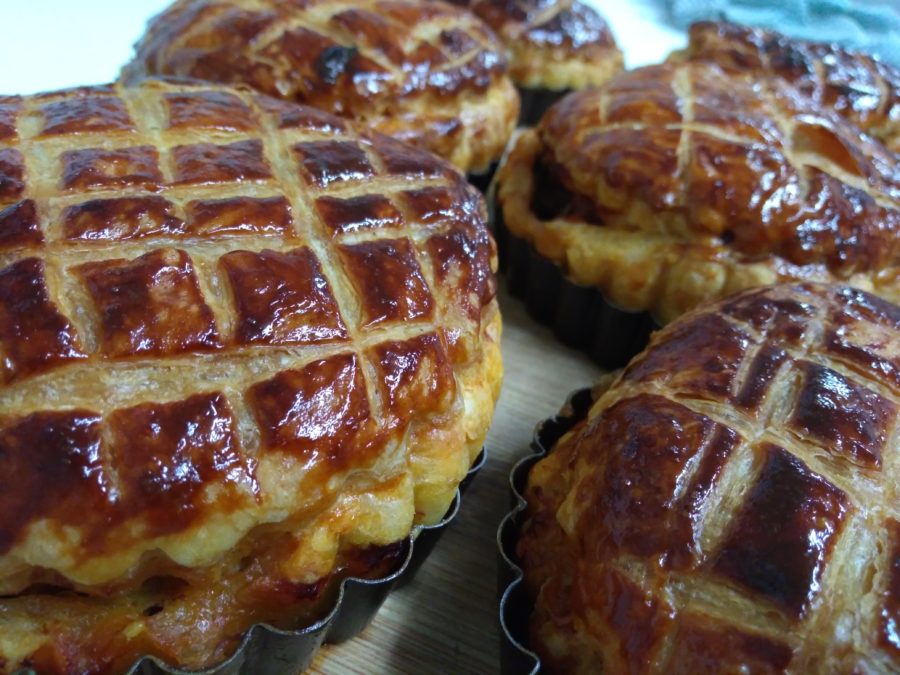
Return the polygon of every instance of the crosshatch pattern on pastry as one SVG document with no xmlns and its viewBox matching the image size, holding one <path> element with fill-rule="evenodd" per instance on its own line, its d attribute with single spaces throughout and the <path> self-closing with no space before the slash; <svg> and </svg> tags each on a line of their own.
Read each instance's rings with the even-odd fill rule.
<svg viewBox="0 0 900 675">
<path fill-rule="evenodd" d="M 696 672 L 714 664 L 716 671 L 751 666 L 762 672 L 844 672 L 864 665 L 873 672 L 892 672 L 900 661 L 898 571 L 900 552 L 897 473 L 900 469 L 900 307 L 850 287 L 805 284 L 753 290 L 688 314 L 659 333 L 594 405 L 587 418 L 531 472 L 527 494 L 530 518 L 519 544 L 530 589 L 538 599 L 531 633 L 552 671 L 595 672 L 600 661 L 611 672 L 639 666 L 647 672 Z M 584 621 L 591 629 L 570 631 Z"/>
<path fill-rule="evenodd" d="M 267 95 L 313 106 L 349 118 L 355 118 L 383 132 L 424 147 L 448 159 L 464 170 L 479 171 L 500 157 L 518 115 L 518 97 L 508 76 L 504 50 L 489 28 L 472 14 L 443 3 L 422 3 L 411 0 L 349 0 L 303 3 L 249 0 L 180 0 L 152 21 L 137 46 L 135 60 L 122 71 L 128 83 L 147 76 L 168 75 L 250 86 Z M 208 123 L 222 107 L 234 108 L 232 100 L 207 101 L 200 106 L 184 97 L 168 100 L 175 125 Z M 237 129 L 251 123 L 245 109 L 229 118 Z"/>
<path fill-rule="evenodd" d="M 272 544 L 280 575 L 303 588 L 339 571 L 348 554 L 404 540 L 413 524 L 440 520 L 484 438 L 499 383 L 498 321 L 492 267 L 496 264 L 481 197 L 451 165 L 410 147 L 408 161 L 423 160 L 414 174 L 404 173 L 398 143 L 318 111 L 277 102 L 246 90 L 148 80 L 133 88 L 101 87 L 2 100 L 0 155 L 0 470 L 0 484 L 0 589 L 7 596 L 42 581 L 80 590 L 119 593 L 155 574 L 176 574 L 251 553 L 258 525 L 261 551 L 278 528 L 294 536 L 294 549 Z M 23 611 L 31 600 L 5 599 Z M 124 611 L 121 594 L 108 611 Z"/>
<path fill-rule="evenodd" d="M 624 73 L 600 88 L 573 93 L 549 110 L 537 128 L 520 134 L 499 174 L 497 192 L 507 228 L 563 268 L 575 283 L 599 287 L 613 304 L 631 310 L 648 310 L 665 323 L 699 303 L 750 287 L 794 278 L 846 282 L 897 301 L 900 297 L 900 167 L 897 156 L 874 137 L 863 134 L 837 111 L 818 104 L 782 80 L 729 73 L 714 63 L 700 61 L 652 66 Z"/>
</svg>

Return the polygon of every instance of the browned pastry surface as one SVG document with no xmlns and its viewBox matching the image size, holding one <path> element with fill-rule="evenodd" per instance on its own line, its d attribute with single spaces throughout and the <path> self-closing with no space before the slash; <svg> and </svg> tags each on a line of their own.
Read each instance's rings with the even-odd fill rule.
<svg viewBox="0 0 900 675">
<path fill-rule="evenodd" d="M 712 61 L 731 72 L 746 73 L 756 76 L 774 75 L 785 79 L 823 107 L 832 109 L 867 133 L 878 138 L 890 149 L 900 152 L 900 69 L 863 53 L 844 49 L 836 45 L 810 42 L 790 38 L 773 31 L 720 22 L 700 22 L 691 27 L 688 49 L 673 56 L 677 59 Z"/>
<path fill-rule="evenodd" d="M 605 20 L 595 9 L 577 0 L 449 0 L 459 5 L 467 6 L 491 27 L 505 44 L 508 52 L 510 77 L 521 87 L 557 90 L 578 89 L 602 84 L 623 69 L 623 57 Z"/>
<path fill-rule="evenodd" d="M 530 473 L 526 495 L 529 513 L 518 548 L 524 564 L 526 584 L 536 603 L 531 624 L 532 643 L 550 672 L 611 673 L 888 673 L 900 668 L 900 427 L 900 307 L 854 288 L 805 283 L 755 289 L 694 311 L 663 329 L 596 401 L 589 414 Z"/>
<path fill-rule="evenodd" d="M 780 80 L 761 81 L 727 73 L 712 63 L 658 65 L 625 73 L 599 89 L 573 93 L 547 112 L 538 129 L 521 134 L 499 175 L 498 198 L 507 228 L 560 266 L 577 283 L 599 287 L 613 303 L 632 310 L 649 310 L 663 323 L 703 301 L 745 288 L 788 279 L 839 280 L 900 301 L 900 161 L 895 153 Z"/>
<path fill-rule="evenodd" d="M 122 73 L 129 82 L 151 75 L 173 75 L 234 84 L 246 84 L 269 95 L 310 105 L 364 122 L 380 131 L 429 149 L 468 171 L 481 170 L 500 157 L 518 117 L 518 96 L 506 73 L 506 63 L 493 32 L 471 14 L 437 0 L 179 0 L 153 20 L 137 46 L 135 59 Z M 214 115 L 217 102 L 210 102 L 206 111 Z"/>
<path fill-rule="evenodd" d="M 204 666 L 227 654 L 255 621 L 299 626 L 328 607 L 335 581 L 346 573 L 377 575 L 389 568 L 413 525 L 441 519 L 485 436 L 500 383 L 499 315 L 494 297 L 494 247 L 486 229 L 483 199 L 448 162 L 325 113 L 238 89 L 147 80 L 134 88 L 96 87 L 0 101 L 3 137 L 0 141 L 0 673 L 30 664 L 46 672 L 105 672 L 126 669 L 143 652 L 186 666 Z"/>
</svg>

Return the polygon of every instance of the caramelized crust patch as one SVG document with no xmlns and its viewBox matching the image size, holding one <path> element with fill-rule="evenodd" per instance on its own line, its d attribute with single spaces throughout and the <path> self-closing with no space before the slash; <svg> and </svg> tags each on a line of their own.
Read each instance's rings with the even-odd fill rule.
<svg viewBox="0 0 900 675">
<path fill-rule="evenodd" d="M 806 343 L 810 337 L 809 332 L 820 312 L 810 297 L 804 298 L 799 294 L 795 297 L 774 297 L 764 289 L 754 292 L 750 292 L 741 295 L 740 299 L 731 302 L 725 301 L 722 306 L 724 314 L 750 326 L 753 330 L 780 345 L 791 346 L 800 346 Z"/>
<path fill-rule="evenodd" d="M 24 160 L 20 151 L 14 148 L 2 148 L 0 152 L 0 200 L 16 199 L 24 193 L 25 187 L 25 169 Z"/>
<path fill-rule="evenodd" d="M 455 229 L 447 233 L 433 236 L 427 241 L 427 249 L 435 268 L 435 274 L 441 288 L 454 294 L 460 306 L 467 309 L 470 318 L 478 320 L 483 306 L 496 296 L 496 280 L 491 269 L 490 257 L 492 245 L 485 234 L 476 239 L 474 232 L 467 232 L 462 229 Z"/>
<path fill-rule="evenodd" d="M 215 350 L 222 346 L 212 312 L 203 299 L 191 260 L 186 252 L 174 249 L 161 249 L 150 252 L 131 261 L 115 260 L 83 264 L 75 270 L 83 278 L 100 318 L 101 331 L 100 338 L 101 350 L 106 356 L 121 357 L 140 355 L 172 355 L 195 351 Z"/>
<path fill-rule="evenodd" d="M 470 186 L 456 185 L 452 187 L 427 187 L 405 191 L 403 195 L 413 221 L 427 225 L 467 223 L 479 209 L 480 199 Z"/>
<path fill-rule="evenodd" d="M 401 143 L 389 137 L 378 137 L 372 141 L 372 145 L 380 158 L 385 170 L 389 175 L 398 176 L 414 176 L 420 178 L 437 178 L 447 174 L 448 166 L 433 154 L 405 143 Z"/>
<path fill-rule="evenodd" d="M 749 334 L 716 314 L 707 314 L 697 318 L 697 322 L 676 327 L 671 339 L 644 354 L 642 358 L 636 359 L 626 370 L 622 378 L 627 381 L 640 382 L 663 381 L 676 392 L 706 398 L 730 400 L 735 392 L 740 365 L 754 341 Z"/>
<path fill-rule="evenodd" d="M 856 371 L 875 377 L 895 391 L 900 391 L 900 353 L 896 349 L 896 332 L 900 330 L 900 311 L 897 306 L 854 289 L 847 288 L 836 291 L 835 297 L 839 304 L 830 311 L 828 328 L 825 339 L 825 349 Z"/>
<path fill-rule="evenodd" d="M 869 468 L 881 469 L 882 457 L 897 415 L 897 406 L 887 399 L 830 369 L 810 362 L 800 362 L 799 366 L 804 374 L 804 380 L 789 423 L 790 429 L 827 448 L 830 453 Z"/>
<path fill-rule="evenodd" d="M 383 195 L 368 194 L 347 199 L 326 196 L 316 200 L 316 208 L 325 225 L 331 232 L 333 236 L 361 231 L 380 229 L 392 229 L 402 227 L 404 223 L 403 216 L 393 203 Z"/>
<path fill-rule="evenodd" d="M 767 443 L 758 449 L 764 460 L 763 468 L 712 565 L 715 572 L 769 600 L 797 619 L 802 618 L 821 591 L 821 578 L 850 507 L 848 496 L 824 478 L 813 472 L 798 459 L 782 448 Z"/>
<path fill-rule="evenodd" d="M 17 118 L 23 108 L 21 97 L 0 97 L 0 140 L 5 141 L 15 140 L 18 136 L 17 125 Z"/>
<path fill-rule="evenodd" d="M 305 460 L 326 461 L 339 464 L 350 462 L 358 452 L 364 450 L 370 424 L 370 409 L 360 363 L 357 355 L 345 354 L 313 362 L 301 369 L 287 370 L 273 378 L 254 385 L 247 393 L 262 434 L 263 442 L 266 448 L 300 456 Z"/>
<path fill-rule="evenodd" d="M 105 512 L 112 497 L 109 493 L 109 477 L 105 472 L 101 455 L 100 415 L 84 410 L 38 412 L 23 418 L 4 422 L 0 428 L 0 510 L 3 514 L 0 524 L 0 553 L 6 553 L 29 526 L 44 518 L 69 522 L 76 521 L 86 514 Z"/>
<path fill-rule="evenodd" d="M 251 131 L 257 128 L 252 111 L 240 98 L 233 94 L 221 91 L 201 91 L 181 94 L 169 94 L 164 97 L 168 112 L 170 128 L 179 129 L 201 128 L 228 131 Z"/>
<path fill-rule="evenodd" d="M 591 551 L 590 556 L 611 557 L 622 552 L 655 557 L 663 567 L 687 568 L 698 561 L 699 543 L 694 527 L 701 514 L 708 496 L 740 438 L 734 431 L 665 398 L 645 394 L 618 402 L 607 410 L 582 432 L 574 443 L 585 443 L 581 455 L 587 461 L 595 462 L 599 470 L 578 488 L 590 501 L 579 505 L 578 536 Z M 640 492 L 634 492 L 637 483 L 643 486 Z"/>
<path fill-rule="evenodd" d="M 240 502 L 238 490 L 256 490 L 251 464 L 242 452 L 237 435 L 237 423 L 227 400 L 222 393 L 195 394 L 186 400 L 166 404 L 150 403 L 114 411 L 105 419 L 109 439 L 108 456 L 116 471 L 118 492 L 117 512 L 119 517 L 138 516 L 143 522 L 145 536 L 160 536 L 186 529 L 205 509 L 212 508 L 209 499 L 213 500 L 217 511 L 226 511 Z M 214 497 L 207 493 L 212 486 L 219 488 Z"/>
<path fill-rule="evenodd" d="M 456 397 L 456 385 L 451 364 L 438 334 L 431 333 L 405 341 L 384 342 L 371 350 L 378 377 L 379 387 L 391 413 L 401 420 L 408 418 L 410 410 L 444 410 Z"/>
<path fill-rule="evenodd" d="M 242 344 L 307 344 L 329 342 L 347 339 L 348 334 L 336 303 L 318 260 L 309 248 L 300 248 L 289 252 L 263 251 L 259 253 L 236 251 L 227 254 L 221 258 L 221 263 L 229 279 L 234 297 L 237 313 L 236 340 Z"/>
<path fill-rule="evenodd" d="M 19 379 L 77 360 L 86 358 L 80 347 L 75 329 L 59 311 L 49 294 L 44 269 L 44 263 L 36 258 L 27 258 L 0 270 L 0 382 L 7 384 Z"/>
<path fill-rule="evenodd" d="M 732 672 L 750 672 L 761 675 L 784 673 L 793 657 L 793 651 L 789 645 L 783 642 L 722 625 L 720 621 L 711 617 L 682 614 L 668 662 L 668 672 L 674 675 L 695 675 L 699 673 Z"/>
<path fill-rule="evenodd" d="M 757 79 L 776 77 L 791 83 L 806 96 L 855 124 L 868 133 L 882 138 L 894 150 L 898 150 L 897 119 L 896 111 L 900 81 L 900 70 L 864 54 L 843 49 L 833 44 L 807 42 L 785 36 L 773 31 L 722 22 L 700 22 L 691 26 L 689 44 L 683 56 L 689 60 L 714 62 L 730 72 L 753 75 Z"/>
<path fill-rule="evenodd" d="M 263 153 L 263 146 L 260 140 L 253 139 L 224 145 L 209 143 L 177 146 L 171 150 L 175 168 L 175 182 L 181 184 L 207 184 L 243 181 L 262 181 L 271 178 L 271 172 Z"/>
<path fill-rule="evenodd" d="M 387 322 L 404 321 L 430 318 L 433 310 L 433 299 L 408 239 L 397 239 L 368 242 L 350 246 L 345 245 L 338 247 L 353 284 L 362 301 L 364 326 L 370 328 Z"/>
<path fill-rule="evenodd" d="M 163 180 L 159 167 L 159 153 L 153 146 L 138 146 L 113 150 L 94 148 L 66 151 L 61 154 L 62 168 L 62 188 L 73 189 L 143 187 L 152 190 L 158 189 Z"/>
<path fill-rule="evenodd" d="M 174 215 L 172 203 L 162 197 L 154 196 L 138 197 L 90 200 L 66 208 L 62 215 L 63 236 L 70 240 L 101 241 L 117 241 L 158 236 L 171 236 L 183 234 L 186 224 Z"/>
<path fill-rule="evenodd" d="M 256 101 L 260 107 L 276 117 L 278 129 L 301 129 L 307 131 L 338 136 L 347 131 L 348 127 L 342 119 L 332 114 L 316 108 L 307 106 L 298 106 L 291 103 L 266 97 L 257 97 Z"/>
<path fill-rule="evenodd" d="M 0 209 L 0 250 L 40 245 L 45 239 L 39 225 L 35 202 L 27 199 Z"/>
<path fill-rule="evenodd" d="M 117 97 L 111 96 L 88 95 L 69 97 L 42 105 L 40 110 L 44 123 L 41 135 L 46 136 L 99 132 L 134 132 L 135 128 L 123 101 Z"/>
<path fill-rule="evenodd" d="M 226 199 L 210 200 L 196 200 L 188 203 L 187 208 L 190 220 L 189 229 L 190 233 L 196 236 L 250 236 L 255 235 L 290 236 L 293 224 L 290 204 L 285 197 L 258 198 L 244 197 L 235 197 Z"/>
<path fill-rule="evenodd" d="M 302 167 L 310 182 L 321 188 L 325 188 L 335 182 L 356 181 L 371 177 L 375 173 L 363 149 L 357 143 L 342 141 L 319 141 L 299 143 L 293 146 L 294 151 L 298 156 Z"/>
</svg>

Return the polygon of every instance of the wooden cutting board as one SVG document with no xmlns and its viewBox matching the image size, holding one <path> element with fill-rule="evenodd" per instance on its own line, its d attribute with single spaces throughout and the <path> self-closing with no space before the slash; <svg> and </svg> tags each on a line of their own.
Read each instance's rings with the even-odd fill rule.
<svg viewBox="0 0 900 675">
<path fill-rule="evenodd" d="M 527 453 L 535 423 L 556 413 L 571 391 L 591 384 L 601 371 L 583 355 L 556 342 L 549 330 L 528 317 L 521 302 L 501 291 L 500 301 L 504 322 L 503 349 L 505 379 L 491 430 L 487 439 L 488 461 L 464 496 L 461 510 L 413 581 L 390 596 L 372 624 L 357 638 L 344 644 L 323 647 L 309 672 L 325 674 L 352 673 L 453 673 L 499 673 L 499 633 L 496 584 L 497 572 L 496 530 L 510 506 L 508 475 L 513 463 Z"/>
</svg>

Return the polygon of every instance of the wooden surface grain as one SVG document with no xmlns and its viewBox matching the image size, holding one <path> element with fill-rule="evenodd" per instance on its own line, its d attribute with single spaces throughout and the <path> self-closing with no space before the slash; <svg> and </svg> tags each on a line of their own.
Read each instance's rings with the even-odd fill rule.
<svg viewBox="0 0 900 675">
<path fill-rule="evenodd" d="M 499 673 L 499 644 L 496 584 L 496 530 L 509 505 L 508 473 L 513 463 L 527 453 L 535 423 L 556 413 L 570 391 L 591 384 L 600 371 L 584 356 L 555 342 L 549 330 L 530 319 L 519 301 L 501 291 L 500 301 L 504 319 L 503 347 L 505 380 L 492 427 L 487 439 L 488 461 L 464 496 L 461 510 L 413 581 L 390 596 L 372 624 L 354 640 L 339 645 L 323 647 L 309 672 L 321 674 L 356 673 Z"/>
</svg>

